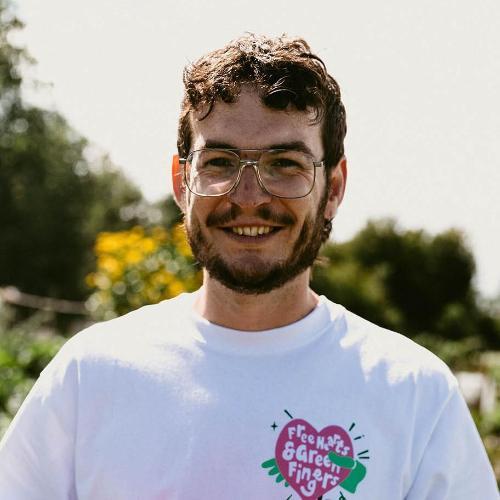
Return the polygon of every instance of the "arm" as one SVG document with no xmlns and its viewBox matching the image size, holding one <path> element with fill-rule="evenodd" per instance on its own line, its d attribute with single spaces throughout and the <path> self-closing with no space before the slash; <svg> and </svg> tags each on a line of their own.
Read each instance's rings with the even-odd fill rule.
<svg viewBox="0 0 500 500">
<path fill-rule="evenodd" d="M 467 500 L 471 499 L 492 500 L 499 500 L 499 496 L 494 475 L 485 450 L 466 404 L 457 387 L 455 387 L 430 437 L 412 485 L 405 500 Z"/>
<path fill-rule="evenodd" d="M 64 347 L 42 373 L 18 412 L 0 444 L 0 497 L 12 500 L 65 500 L 76 499 L 74 484 L 74 448 L 77 394 L 76 395 L 77 364 L 65 361 Z"/>
</svg>

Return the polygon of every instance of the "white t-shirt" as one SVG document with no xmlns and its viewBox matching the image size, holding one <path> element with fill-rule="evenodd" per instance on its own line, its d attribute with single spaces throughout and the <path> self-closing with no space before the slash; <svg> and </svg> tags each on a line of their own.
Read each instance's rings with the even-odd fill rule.
<svg viewBox="0 0 500 500">
<path fill-rule="evenodd" d="M 194 294 L 188 294 L 142 309 L 117 319 L 92 326 L 69 340 L 39 378 L 0 445 L 0 498 L 11 500 L 204 500 L 296 500 L 300 499 L 347 500 L 497 500 L 498 490 L 484 448 L 452 374 L 439 359 L 403 336 L 377 327 L 322 297 L 319 306 L 305 318 L 286 327 L 260 332 L 241 332 L 213 325 L 193 312 Z"/>
</svg>

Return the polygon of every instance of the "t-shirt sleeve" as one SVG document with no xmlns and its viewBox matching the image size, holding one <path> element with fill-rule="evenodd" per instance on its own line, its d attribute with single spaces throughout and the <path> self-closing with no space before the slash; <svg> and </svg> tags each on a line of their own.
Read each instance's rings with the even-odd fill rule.
<svg viewBox="0 0 500 500">
<path fill-rule="evenodd" d="M 42 373 L 16 415 L 0 444 L 0 498 L 14 500 L 63 500 L 76 499 L 74 484 L 74 451 L 78 371 L 76 362 L 70 359 L 65 345 Z"/>
<path fill-rule="evenodd" d="M 496 500 L 500 499 L 493 471 L 480 437 L 466 404 L 457 386 L 452 392 L 431 435 L 406 500 L 467 500 L 471 499 Z"/>
</svg>

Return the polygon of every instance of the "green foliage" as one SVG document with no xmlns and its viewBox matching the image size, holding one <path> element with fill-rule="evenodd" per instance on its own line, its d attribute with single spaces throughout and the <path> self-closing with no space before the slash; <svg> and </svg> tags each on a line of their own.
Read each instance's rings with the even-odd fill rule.
<svg viewBox="0 0 500 500">
<path fill-rule="evenodd" d="M 13 13 L 9 2 L 5 0 L 0 0 L 0 111 L 9 106 L 9 103 L 18 99 L 20 86 L 22 79 L 18 69 L 22 62 L 30 62 L 31 59 L 24 49 L 12 46 L 8 41 L 8 37 L 10 33 L 23 27 L 22 23 Z"/>
<path fill-rule="evenodd" d="M 421 342 L 453 365 L 479 349 L 496 348 L 500 345 L 500 330 L 498 320 L 490 311 L 480 305 L 479 297 L 473 286 L 475 267 L 473 255 L 467 247 L 462 234 L 455 230 L 450 230 L 432 237 L 424 231 L 402 231 L 391 219 L 370 223 L 351 240 L 342 244 L 327 243 L 322 252 L 323 263 L 314 268 L 312 285 L 315 290 L 344 305 L 354 312 L 380 325 L 400 332 Z"/>
<path fill-rule="evenodd" d="M 2 230 L 2 244 L 0 248 L 0 285 L 13 285 L 27 293 L 78 300 L 83 299 L 88 293 L 83 279 L 93 266 L 92 245 L 99 231 L 124 229 L 143 220 L 138 216 L 122 217 L 122 210 L 143 203 L 141 193 L 112 164 L 106 156 L 91 161 L 87 158 L 88 142 L 69 126 L 65 119 L 57 113 L 25 105 L 21 98 L 20 87 L 22 80 L 19 63 L 30 60 L 24 50 L 10 45 L 8 35 L 12 30 L 22 27 L 7 3 L 0 1 L 0 226 Z"/>
<path fill-rule="evenodd" d="M 97 231 L 114 225 L 105 223 L 116 222 L 118 212 L 122 204 L 140 199 L 140 193 L 130 186 L 119 173 L 108 167 L 100 172 L 92 172 L 84 156 L 85 141 L 72 131 L 61 116 L 43 110 L 14 107 L 0 124 L 0 224 L 2 228 L 2 246 L 0 250 L 0 284 L 16 286 L 25 292 L 71 299 L 81 299 L 84 295 L 83 280 L 91 262 L 90 250 Z M 17 129 L 11 125 L 21 121 L 25 125 Z"/>
<path fill-rule="evenodd" d="M 173 297 L 183 292 L 197 290 L 201 284 L 201 273 L 195 263 L 183 229 L 179 224 L 168 229 L 157 227 L 146 229 L 138 225 L 129 231 L 109 232 L 99 234 L 95 245 L 96 263 L 96 270 L 87 276 L 87 283 L 95 290 L 86 304 L 96 319 L 109 319 L 123 314 L 139 307 Z"/>
<path fill-rule="evenodd" d="M 181 223 L 183 219 L 182 213 L 180 209 L 176 203 L 172 195 L 168 195 L 165 199 L 159 201 L 152 206 L 153 210 L 158 210 L 159 214 L 156 218 L 152 217 L 152 221 L 157 225 L 161 223 L 164 227 L 171 228 Z"/>
</svg>

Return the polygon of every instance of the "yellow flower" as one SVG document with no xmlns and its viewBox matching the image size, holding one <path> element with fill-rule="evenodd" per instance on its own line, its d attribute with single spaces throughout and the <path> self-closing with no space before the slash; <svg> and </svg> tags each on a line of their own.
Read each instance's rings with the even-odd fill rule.
<svg viewBox="0 0 500 500">
<path fill-rule="evenodd" d="M 138 263 L 143 259 L 143 255 L 135 248 L 132 248 L 127 251 L 124 257 L 125 263 L 127 265 L 134 265 Z"/>
<path fill-rule="evenodd" d="M 169 284 L 175 279 L 173 275 L 165 270 L 161 270 L 151 275 L 151 284 L 159 286 L 163 285 L 167 285 Z"/>
<path fill-rule="evenodd" d="M 86 283 L 96 290 L 92 296 L 94 314 L 102 318 L 109 314 L 119 315 L 148 303 L 154 303 L 177 295 L 185 291 L 191 291 L 198 287 L 201 281 L 201 273 L 188 263 L 192 256 L 182 224 L 168 230 L 159 226 L 147 230 L 138 225 L 132 229 L 113 233 L 105 232 L 99 234 L 95 246 L 97 261 L 97 270 L 86 277 Z"/>
<path fill-rule="evenodd" d="M 98 235 L 95 247 L 95 251 L 97 254 L 106 253 L 113 253 L 119 250 L 123 246 L 123 242 L 124 232 L 111 233 L 107 232 L 103 232 Z"/>
<path fill-rule="evenodd" d="M 141 240 L 141 250 L 146 254 L 152 253 L 156 250 L 158 246 L 154 239 L 149 237 L 147 237 Z"/>
<path fill-rule="evenodd" d="M 174 297 L 185 291 L 185 288 L 182 282 L 176 279 L 169 285 L 170 297 Z"/>
<path fill-rule="evenodd" d="M 99 256 L 97 264 L 100 271 L 108 274 L 111 279 L 115 280 L 122 275 L 122 267 L 120 263 L 117 259 L 112 256 L 104 254 Z"/>
</svg>

